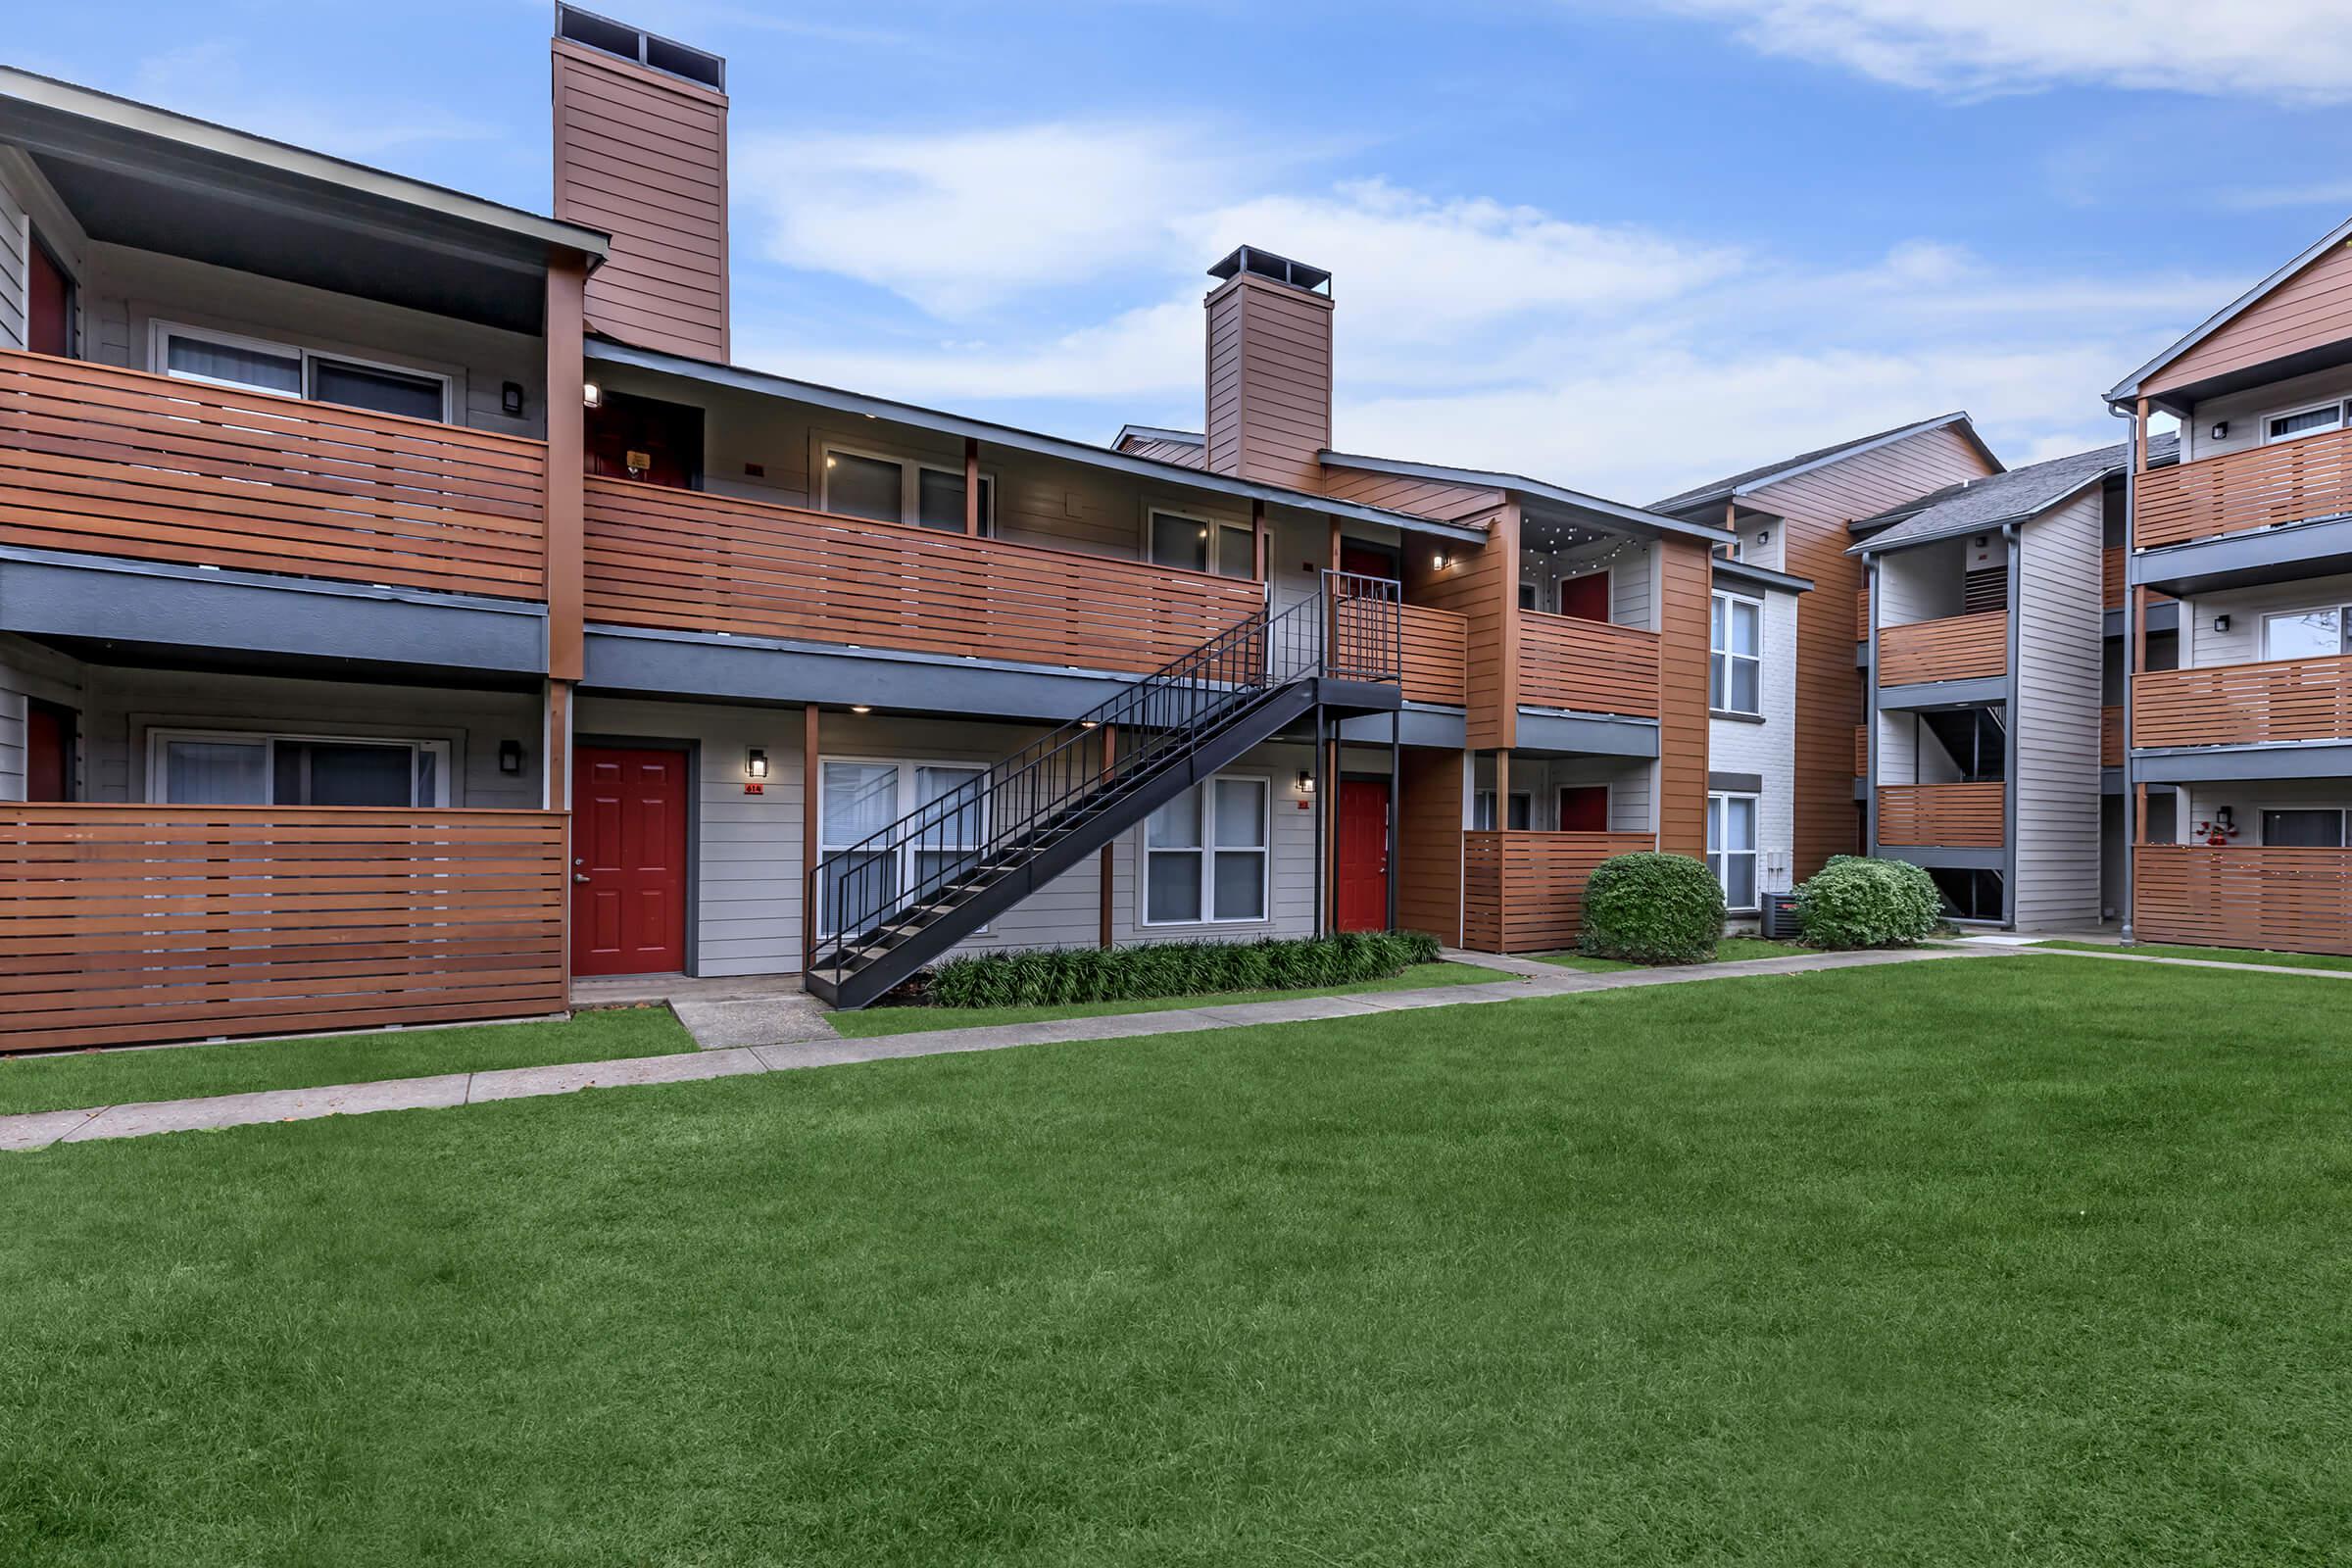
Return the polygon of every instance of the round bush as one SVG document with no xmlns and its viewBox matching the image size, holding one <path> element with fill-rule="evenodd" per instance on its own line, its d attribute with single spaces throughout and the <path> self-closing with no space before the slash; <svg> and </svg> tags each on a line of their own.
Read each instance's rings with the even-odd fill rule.
<svg viewBox="0 0 2352 1568">
<path fill-rule="evenodd" d="M 1825 949 L 1864 949 L 1914 945 L 1933 934 L 1940 923 L 1941 899 L 1928 871 L 1909 862 L 1836 856 L 1814 876 L 1795 890 L 1798 918 L 1804 944 Z"/>
<path fill-rule="evenodd" d="M 1700 963 L 1711 959 L 1724 928 L 1726 906 L 1720 885 L 1702 862 L 1686 856 L 1639 852 L 1609 858 L 1595 868 L 1587 883 L 1579 949 L 1585 955 L 1649 964 Z"/>
</svg>

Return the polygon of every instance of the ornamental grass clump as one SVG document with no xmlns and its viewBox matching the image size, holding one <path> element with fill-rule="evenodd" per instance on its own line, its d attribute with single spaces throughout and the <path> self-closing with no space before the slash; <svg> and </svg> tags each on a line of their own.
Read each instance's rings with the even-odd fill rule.
<svg viewBox="0 0 2352 1568">
<path fill-rule="evenodd" d="M 1721 887 L 1703 862 L 1685 856 L 1644 852 L 1612 857 L 1594 868 L 1586 886 L 1578 951 L 1588 956 L 1650 965 L 1694 964 L 1711 960 L 1724 929 L 1726 906 Z"/>
<path fill-rule="evenodd" d="M 1935 933 L 1940 925 L 1941 898 L 1928 871 L 1908 862 L 1853 857 L 1833 857 L 1822 870 L 1795 890 L 1797 913 L 1803 943 L 1822 949 L 1869 949 L 1916 945 Z"/>
<path fill-rule="evenodd" d="M 1320 938 L 1247 942 L 1170 942 L 1110 949 L 1044 950 L 986 954 L 955 958 L 937 968 L 928 985 L 928 1000 L 935 1005 L 959 1008 L 1050 1005 L 1268 990 L 1314 989 L 1389 978 L 1415 964 L 1437 961 L 1441 948 L 1435 938 L 1424 933 L 1344 933 Z"/>
</svg>

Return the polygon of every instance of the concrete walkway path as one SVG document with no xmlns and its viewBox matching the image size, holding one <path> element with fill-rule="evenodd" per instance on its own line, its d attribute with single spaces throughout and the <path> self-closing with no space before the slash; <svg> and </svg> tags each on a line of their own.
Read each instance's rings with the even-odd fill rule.
<svg viewBox="0 0 2352 1568">
<path fill-rule="evenodd" d="M 2254 963 L 2231 960 L 2192 958 L 2143 953 L 2120 947 L 2097 950 L 2007 947 L 1996 951 L 2009 955 L 2023 954 L 2060 957 L 2082 957 L 2137 963 L 2173 965 L 2246 973 L 2310 977 L 2352 982 L 2352 970 L 2322 968 L 2298 965 Z"/>
<path fill-rule="evenodd" d="M 530 1067 L 0 1116 L 0 1152 L 40 1150 L 56 1145 L 404 1109 L 448 1108 L 497 1101 L 946 1054 L 998 1050 L 1040 1043 L 1110 1040 L 1345 1017 L 1761 975 L 1791 974 L 1985 956 L 1988 950 L 1943 949 L 1808 955 L 1682 967 L 1592 973 L 1532 960 L 1447 951 L 1446 958 L 1497 971 L 1497 981 L 1405 991 L 1378 992 L 852 1039 L 831 1036 L 745 1040 L 682 1054 Z M 777 1008 L 773 1027 L 789 1035 L 799 1028 Z M 748 1013 L 738 1018 L 752 1034 L 760 1032 Z"/>
</svg>

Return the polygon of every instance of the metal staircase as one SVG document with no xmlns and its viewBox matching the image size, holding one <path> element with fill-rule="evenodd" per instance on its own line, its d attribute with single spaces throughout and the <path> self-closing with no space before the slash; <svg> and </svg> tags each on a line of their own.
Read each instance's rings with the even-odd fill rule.
<svg viewBox="0 0 2352 1568">
<path fill-rule="evenodd" d="M 882 996 L 989 921 L 1079 863 L 1165 803 L 1312 713 L 1317 744 L 1332 713 L 1397 710 L 1402 657 L 1398 583 L 1394 580 L 1326 570 L 1314 593 L 1278 611 L 1265 609 L 851 848 L 829 854 L 808 871 L 808 897 L 816 914 L 816 949 L 805 969 L 804 988 L 836 1007 L 858 1008 Z"/>
</svg>

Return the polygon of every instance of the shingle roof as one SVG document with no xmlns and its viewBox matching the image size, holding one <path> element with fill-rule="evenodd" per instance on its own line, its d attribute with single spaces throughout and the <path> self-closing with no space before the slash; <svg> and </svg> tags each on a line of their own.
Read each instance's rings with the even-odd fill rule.
<svg viewBox="0 0 2352 1568">
<path fill-rule="evenodd" d="M 1772 462 L 1680 493 L 1651 504 L 1646 510 L 1677 513 L 1693 507 L 1730 500 L 1740 492 L 1775 478 L 1877 445 L 1957 422 L 1968 426 L 1969 416 L 1964 410 L 1885 429 Z M 1976 439 L 1970 425 L 1971 440 Z"/>
<path fill-rule="evenodd" d="M 1869 535 L 1846 553 L 1872 552 L 1992 528 L 2032 518 L 2129 466 L 2129 448 L 2118 443 L 1938 490 L 1896 509 L 1850 524 L 1852 531 Z M 2153 465 L 2175 460 L 2179 438 L 2170 434 L 2150 440 L 2150 460 Z"/>
</svg>

